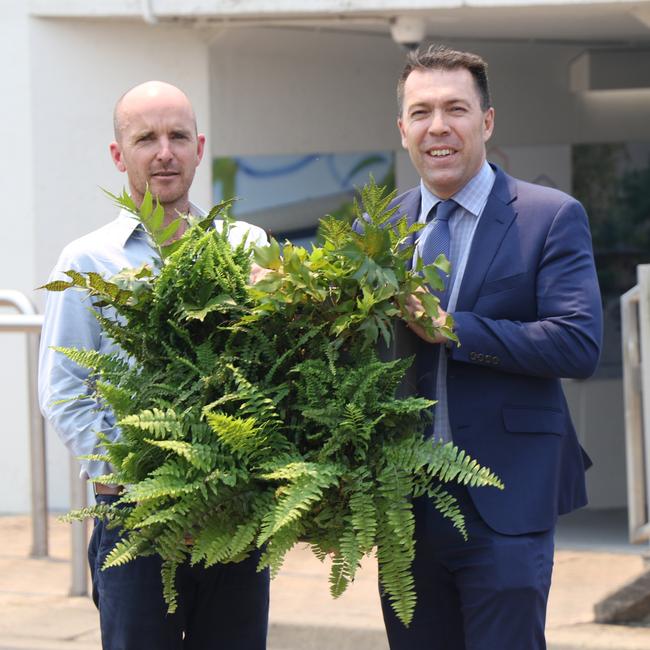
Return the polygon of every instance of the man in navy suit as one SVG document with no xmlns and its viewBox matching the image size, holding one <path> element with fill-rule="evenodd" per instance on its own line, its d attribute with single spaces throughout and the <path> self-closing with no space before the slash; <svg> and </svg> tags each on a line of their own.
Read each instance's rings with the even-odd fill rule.
<svg viewBox="0 0 650 650">
<path fill-rule="evenodd" d="M 451 487 L 465 514 L 469 537 L 466 543 L 426 499 L 415 500 L 416 554 L 414 573 L 418 600 L 412 624 L 407 629 L 395 617 L 387 600 L 381 601 L 392 650 L 539 650 L 545 648 L 545 615 L 553 561 L 553 535 L 557 516 L 586 504 L 585 469 L 590 462 L 578 443 L 559 378 L 589 378 L 598 364 L 602 330 L 601 303 L 586 212 L 575 199 L 559 191 L 519 181 L 486 161 L 486 144 L 495 126 L 484 61 L 478 55 L 437 47 L 410 53 L 398 85 L 400 135 L 422 182 L 395 200 L 401 206 L 395 217 L 428 224 L 419 232 L 414 258 L 433 259 L 439 252 L 434 233 L 436 218 L 446 209 L 448 253 L 452 267 L 441 319 L 450 313 L 461 346 L 450 345 L 443 337 L 430 338 L 421 327 L 411 324 L 418 393 L 438 401 L 434 411 L 433 435 L 450 440 L 500 475 L 506 489 Z M 422 306 L 415 296 L 407 307 L 415 314 Z"/>
</svg>

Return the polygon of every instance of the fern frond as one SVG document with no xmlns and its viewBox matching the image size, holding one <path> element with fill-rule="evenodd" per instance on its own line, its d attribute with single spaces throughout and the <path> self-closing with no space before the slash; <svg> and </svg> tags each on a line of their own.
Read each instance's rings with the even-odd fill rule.
<svg viewBox="0 0 650 650">
<path fill-rule="evenodd" d="M 473 487 L 484 486 L 491 486 L 500 489 L 504 489 L 503 483 L 492 471 L 484 467 L 452 443 L 443 443 L 438 441 L 432 443 L 425 469 L 427 476 L 431 478 L 437 477 L 443 482 L 453 481 Z"/>
<path fill-rule="evenodd" d="M 455 497 L 447 492 L 440 486 L 436 486 L 435 488 L 427 490 L 427 495 L 434 501 L 434 506 L 442 516 L 450 520 L 452 524 L 458 531 L 466 542 L 468 538 L 464 517 L 462 512 Z"/>
<path fill-rule="evenodd" d="M 141 540 L 133 540 L 129 537 L 118 541 L 114 547 L 107 556 L 102 566 L 102 570 L 123 565 L 133 560 L 140 555 L 142 544 Z"/>
<path fill-rule="evenodd" d="M 129 367 L 127 362 L 118 354 L 108 355 L 94 350 L 60 347 L 53 347 L 54 350 L 64 355 L 79 366 L 90 370 L 95 373 L 105 372 L 114 375 L 119 376 L 128 371 Z"/>
<path fill-rule="evenodd" d="M 268 542 L 264 547 L 258 565 L 258 571 L 269 566 L 271 578 L 275 578 L 281 569 L 285 556 L 302 537 L 304 530 L 303 524 L 298 518 L 283 527 L 270 538 Z"/>
<path fill-rule="evenodd" d="M 367 476 L 366 481 L 361 483 L 361 487 L 353 492 L 349 498 L 350 512 L 350 523 L 356 534 L 359 549 L 362 554 L 369 553 L 375 545 L 377 532 L 377 513 L 374 496 L 369 490 Z"/>
<path fill-rule="evenodd" d="M 236 417 L 218 412 L 207 412 L 205 415 L 207 422 L 220 441 L 233 451 L 248 456 L 255 452 L 266 442 L 266 438 L 262 433 L 256 419 L 252 417 L 244 418 Z"/>
<path fill-rule="evenodd" d="M 173 409 L 162 410 L 157 408 L 143 410 L 139 413 L 127 416 L 121 419 L 118 423 L 123 428 L 129 427 L 153 434 L 157 438 L 162 438 L 169 436 L 173 439 L 179 439 L 182 435 L 182 427 L 177 415 Z"/>
<path fill-rule="evenodd" d="M 200 489 L 199 485 L 195 483 L 188 484 L 185 476 L 185 472 L 170 460 L 163 467 L 168 470 L 166 473 L 159 472 L 144 479 L 138 483 L 130 487 L 123 500 L 131 502 L 142 502 L 160 499 L 164 497 L 175 498 L 196 491 Z M 168 471 L 173 467 L 176 471 Z"/>
<path fill-rule="evenodd" d="M 82 521 L 93 518 L 103 519 L 112 514 L 112 507 L 108 504 L 98 504 L 96 505 L 74 510 L 58 517 L 59 520 L 63 522 L 68 523 L 75 521 Z"/>
<path fill-rule="evenodd" d="M 163 561 L 161 569 L 161 575 L 163 587 L 163 597 L 168 606 L 168 613 L 173 614 L 177 608 L 177 600 L 178 596 L 175 579 L 178 566 L 178 563 L 174 561 Z"/>
<path fill-rule="evenodd" d="M 329 578 L 331 596 L 336 598 L 343 594 L 349 584 L 353 581 L 363 555 L 358 545 L 356 537 L 352 531 L 346 530 L 341 537 L 340 541 L 339 550 L 333 554 L 331 568 Z"/>
<path fill-rule="evenodd" d="M 263 475 L 262 478 L 268 480 L 291 477 L 289 483 L 278 488 L 277 492 L 278 496 L 276 504 L 264 517 L 262 528 L 258 540 L 258 544 L 262 545 L 284 527 L 299 520 L 323 494 L 324 490 L 338 483 L 341 472 L 338 466 L 321 464 L 315 465 L 306 463 L 300 464 L 295 463 L 280 470 Z"/>
<path fill-rule="evenodd" d="M 208 472 L 212 469 L 215 457 L 213 449 L 208 445 L 204 445 L 178 440 L 160 440 L 144 439 L 147 443 L 158 448 L 170 451 L 185 459 L 197 469 Z"/>
</svg>

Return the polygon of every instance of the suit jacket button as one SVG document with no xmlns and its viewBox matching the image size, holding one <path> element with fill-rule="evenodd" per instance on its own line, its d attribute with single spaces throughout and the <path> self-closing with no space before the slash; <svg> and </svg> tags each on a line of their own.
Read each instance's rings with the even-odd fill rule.
<svg viewBox="0 0 650 650">
<path fill-rule="evenodd" d="M 476 352 L 471 351 L 469 355 L 470 360 L 476 360 Z"/>
<path fill-rule="evenodd" d="M 485 357 L 483 353 L 478 353 L 476 357 L 479 362 L 483 362 L 485 359 Z"/>
<path fill-rule="evenodd" d="M 498 356 L 495 355 L 493 358 L 493 363 L 494 365 L 498 365 L 500 364 L 500 360 Z"/>
</svg>

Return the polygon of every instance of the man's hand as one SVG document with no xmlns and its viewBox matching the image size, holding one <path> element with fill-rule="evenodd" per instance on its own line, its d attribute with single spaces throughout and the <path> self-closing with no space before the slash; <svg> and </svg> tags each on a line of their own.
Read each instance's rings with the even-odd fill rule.
<svg viewBox="0 0 650 650">
<path fill-rule="evenodd" d="M 414 322 L 407 321 L 407 326 L 418 336 L 425 341 L 434 344 L 438 344 L 445 343 L 448 339 L 441 334 L 431 337 L 422 326 Z M 424 310 L 421 300 L 415 294 L 411 294 L 405 302 L 405 306 L 410 316 L 417 318 L 423 316 Z M 447 313 L 440 309 L 438 317 L 432 320 L 434 327 L 441 327 L 445 325 L 447 318 Z"/>
<path fill-rule="evenodd" d="M 267 275 L 273 271 L 270 269 L 259 266 L 257 263 L 253 262 L 251 266 L 250 274 L 249 279 L 250 284 L 255 284 L 261 280 Z"/>
</svg>

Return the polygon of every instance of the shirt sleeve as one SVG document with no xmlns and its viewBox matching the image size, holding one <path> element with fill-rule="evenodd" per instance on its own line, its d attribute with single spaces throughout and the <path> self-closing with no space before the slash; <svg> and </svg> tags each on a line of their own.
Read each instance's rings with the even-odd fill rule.
<svg viewBox="0 0 650 650">
<path fill-rule="evenodd" d="M 241 221 L 237 221 L 231 228 L 229 235 L 229 241 L 233 246 L 237 246 L 242 240 L 245 235 L 246 239 L 248 246 L 258 245 L 263 246 L 268 244 L 268 238 L 265 231 L 260 227 Z"/>
<path fill-rule="evenodd" d="M 98 433 L 102 432 L 112 441 L 118 434 L 113 414 L 103 409 L 91 395 L 89 371 L 77 365 L 53 347 L 66 347 L 102 351 L 102 332 L 94 314 L 95 308 L 85 292 L 74 289 L 67 289 L 62 292 L 49 292 L 47 299 L 39 355 L 39 402 L 41 411 L 71 453 L 76 456 L 87 455 L 102 452 L 98 445 Z M 63 274 L 64 270 L 94 271 L 89 259 L 84 261 L 72 259 L 64 252 L 50 276 L 50 281 L 67 278 Z M 105 462 L 80 460 L 82 477 L 94 477 L 110 473 L 112 468 Z"/>
</svg>

